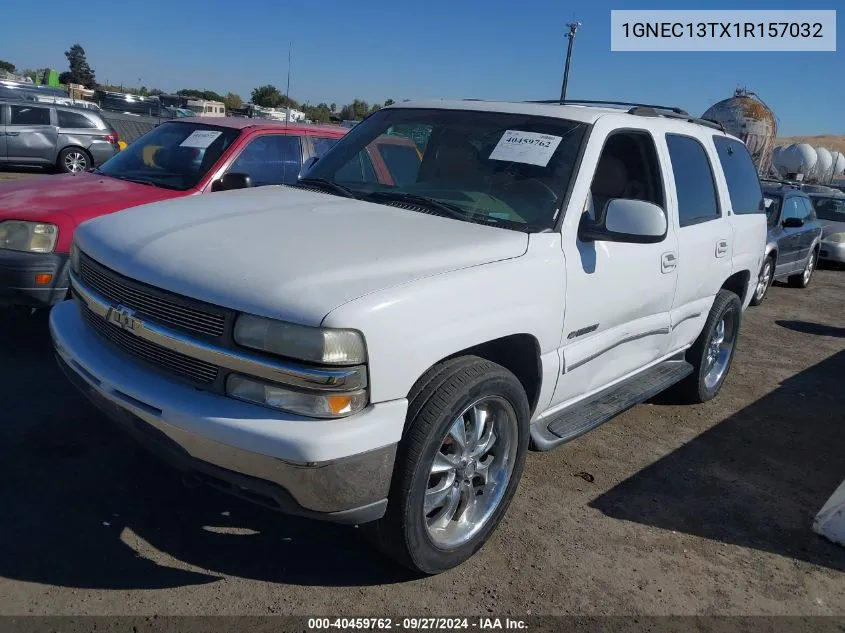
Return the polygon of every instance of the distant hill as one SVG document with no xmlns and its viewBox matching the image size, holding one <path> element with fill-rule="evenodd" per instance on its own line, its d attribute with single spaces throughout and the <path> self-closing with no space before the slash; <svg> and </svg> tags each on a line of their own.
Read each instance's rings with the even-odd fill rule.
<svg viewBox="0 0 845 633">
<path fill-rule="evenodd" d="M 845 136 L 841 135 L 817 135 L 815 136 L 806 136 L 784 137 L 776 139 L 776 145 L 784 145 L 794 143 L 808 143 L 814 146 L 821 146 L 829 149 L 842 151 L 845 155 Z"/>
</svg>

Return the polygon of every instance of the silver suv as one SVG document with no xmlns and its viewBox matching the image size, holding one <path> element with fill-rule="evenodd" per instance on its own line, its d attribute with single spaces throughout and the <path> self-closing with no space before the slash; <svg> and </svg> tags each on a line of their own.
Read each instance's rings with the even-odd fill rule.
<svg viewBox="0 0 845 633">
<path fill-rule="evenodd" d="M 95 112 L 75 107 L 16 100 L 0 100 L 0 164 L 18 164 L 54 166 L 60 171 L 73 173 L 88 170 L 106 161 L 118 152 L 118 133 Z"/>
</svg>

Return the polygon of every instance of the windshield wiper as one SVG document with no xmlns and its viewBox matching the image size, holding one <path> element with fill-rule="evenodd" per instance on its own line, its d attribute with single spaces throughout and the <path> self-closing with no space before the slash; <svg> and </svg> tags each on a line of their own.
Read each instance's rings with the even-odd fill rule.
<svg viewBox="0 0 845 633">
<path fill-rule="evenodd" d="M 400 201 L 418 205 L 425 208 L 436 211 L 445 216 L 461 220 L 466 220 L 470 217 L 457 206 L 452 204 L 446 203 L 427 197 L 403 192 L 381 191 L 375 191 L 362 197 L 363 199 L 378 202 Z"/>
<path fill-rule="evenodd" d="M 320 187 L 331 190 L 332 192 L 345 197 L 357 199 L 357 195 L 350 189 L 342 185 L 340 185 L 330 180 L 321 178 L 304 178 L 290 186 L 296 187 L 300 185 L 307 186 L 313 186 Z"/>
</svg>

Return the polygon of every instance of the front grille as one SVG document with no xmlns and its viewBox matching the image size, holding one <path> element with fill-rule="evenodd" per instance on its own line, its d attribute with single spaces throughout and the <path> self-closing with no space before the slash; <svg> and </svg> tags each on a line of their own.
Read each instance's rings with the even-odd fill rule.
<svg viewBox="0 0 845 633">
<path fill-rule="evenodd" d="M 83 303 L 79 302 L 80 307 L 87 322 L 100 336 L 124 352 L 166 371 L 194 381 L 206 384 L 212 384 L 217 377 L 218 367 L 213 364 L 184 355 L 137 337 L 108 322 L 88 309 Z"/>
<path fill-rule="evenodd" d="M 224 334 L 226 323 L 225 313 L 191 306 L 187 299 L 156 289 L 147 290 L 138 282 L 134 282 L 99 264 L 82 253 L 80 259 L 80 276 L 83 283 L 113 304 L 120 304 L 137 312 L 139 316 L 145 317 L 165 325 L 169 325 L 184 331 L 215 337 L 220 337 Z"/>
</svg>

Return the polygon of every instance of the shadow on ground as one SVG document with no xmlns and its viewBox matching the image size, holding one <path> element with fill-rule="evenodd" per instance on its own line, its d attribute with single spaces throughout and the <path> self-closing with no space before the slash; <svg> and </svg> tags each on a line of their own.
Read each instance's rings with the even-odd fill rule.
<svg viewBox="0 0 845 633">
<path fill-rule="evenodd" d="M 594 500 L 590 505 L 611 517 L 680 532 L 785 556 L 845 572 L 844 551 L 811 532 L 812 519 L 845 476 L 842 450 L 845 445 L 845 390 L 842 382 L 845 371 L 845 350 L 784 381 L 776 390 L 728 418 Z"/>
<path fill-rule="evenodd" d="M 213 582 L 226 575 L 291 584 L 334 586 L 354 586 L 397 582 L 410 579 L 405 572 L 374 553 L 351 528 L 292 518 L 239 500 L 208 488 L 184 489 L 179 474 L 151 456 L 116 429 L 71 387 L 53 360 L 44 314 L 23 323 L 0 320 L 0 511 L 0 577 L 78 588 L 117 589 L 155 589 Z M 186 564 L 202 571 L 188 570 Z"/>
<path fill-rule="evenodd" d="M 782 327 L 799 332 L 814 335 L 843 338 L 845 338 L 845 328 L 838 327 L 822 324 L 803 321 L 785 320 L 777 320 L 776 324 Z"/>
</svg>

